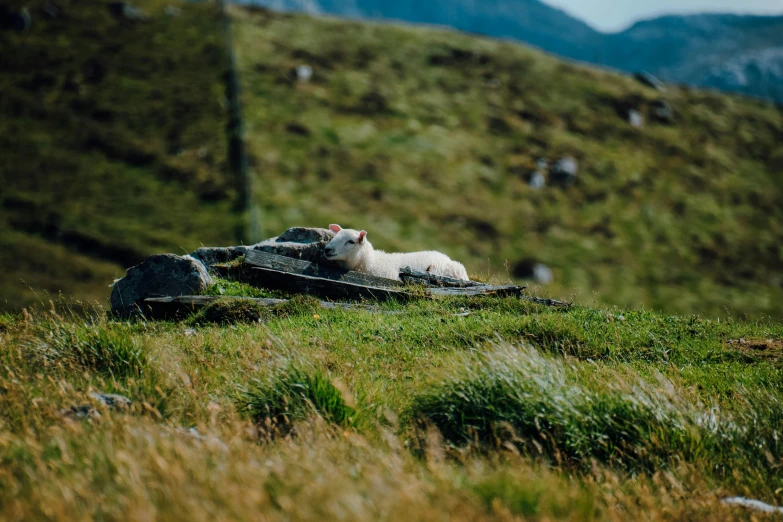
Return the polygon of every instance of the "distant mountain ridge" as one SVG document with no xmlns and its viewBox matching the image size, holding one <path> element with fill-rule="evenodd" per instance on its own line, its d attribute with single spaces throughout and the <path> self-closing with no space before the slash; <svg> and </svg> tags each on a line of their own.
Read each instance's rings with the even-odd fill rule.
<svg viewBox="0 0 783 522">
<path fill-rule="evenodd" d="M 564 57 L 610 67 L 629 72 L 647 70 L 668 81 L 761 97 L 783 102 L 783 16 L 765 16 L 721 14 L 669 15 L 638 22 L 620 33 L 601 33 L 584 22 L 538 0 L 499 0 L 489 5 L 479 0 L 431 0 L 427 2 L 403 0 L 252 0 L 247 3 L 277 10 L 289 10 L 361 18 L 396 20 L 413 23 L 443 25 L 463 31 L 518 40 Z"/>
</svg>

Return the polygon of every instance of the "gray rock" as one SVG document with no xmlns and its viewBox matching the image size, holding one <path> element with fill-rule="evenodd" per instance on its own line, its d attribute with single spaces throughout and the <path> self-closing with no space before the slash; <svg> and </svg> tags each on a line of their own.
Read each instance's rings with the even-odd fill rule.
<svg viewBox="0 0 783 522">
<path fill-rule="evenodd" d="M 87 404 L 81 404 L 83 405 L 74 406 L 67 408 L 59 409 L 58 414 L 62 417 L 77 420 L 98 418 L 101 416 L 99 411 L 94 406 Z"/>
<path fill-rule="evenodd" d="M 228 263 L 246 254 L 247 251 L 253 247 L 246 246 L 234 246 L 230 247 L 201 247 L 189 255 L 202 262 L 205 267 L 210 267 L 216 264 Z"/>
<path fill-rule="evenodd" d="M 312 78 L 313 74 L 313 70 L 311 66 L 304 64 L 306 65 L 300 65 L 295 69 L 295 73 L 296 79 L 300 82 L 304 83 L 309 82 Z"/>
<path fill-rule="evenodd" d="M 139 305 L 140 301 L 149 297 L 196 295 L 201 293 L 214 283 L 202 262 L 190 256 L 179 256 L 172 254 L 159 254 L 150 257 L 142 263 L 128 269 L 125 277 L 115 282 L 111 296 L 111 306 L 114 313 L 122 317 L 127 317 L 136 313 L 140 310 Z"/>
<path fill-rule="evenodd" d="M 170 5 L 165 8 L 164 13 L 168 16 L 173 17 L 177 17 L 181 16 L 182 12 L 180 8 Z"/>
<path fill-rule="evenodd" d="M 551 284 L 554 280 L 554 278 L 552 270 L 544 264 L 538 263 L 533 268 L 533 279 L 536 283 L 543 284 Z"/>
<path fill-rule="evenodd" d="M 670 104 L 664 100 L 659 99 L 652 103 L 651 108 L 652 115 L 654 120 L 660 123 L 670 124 L 674 122 L 674 112 Z"/>
<path fill-rule="evenodd" d="M 247 250 L 259 250 L 279 255 L 321 263 L 328 263 L 323 253 L 324 248 L 334 236 L 330 229 L 295 227 L 289 229 L 281 235 L 250 246 L 218 247 L 203 247 L 190 254 L 193 258 L 199 259 L 207 268 L 217 264 L 230 262 L 246 254 Z"/>
<path fill-rule="evenodd" d="M 528 183 L 530 187 L 537 190 L 545 186 L 545 178 L 543 174 L 539 171 L 535 171 L 531 176 Z"/>
<path fill-rule="evenodd" d="M 252 246 L 253 250 L 260 250 L 271 253 L 318 263 L 329 263 L 324 254 L 324 248 L 335 235 L 328 229 L 295 227 L 290 229 L 278 237 L 270 239 Z"/>
<path fill-rule="evenodd" d="M 666 87 L 663 81 L 662 81 L 655 76 L 648 72 L 644 71 L 633 74 L 635 78 L 639 82 L 647 86 L 655 89 L 662 92 L 666 90 Z"/>
<path fill-rule="evenodd" d="M 96 400 L 106 406 L 113 409 L 118 408 L 125 408 L 130 407 L 132 401 L 126 397 L 118 394 L 95 393 L 91 393 L 90 397 Z"/>
<path fill-rule="evenodd" d="M 573 184 L 576 180 L 578 172 L 578 163 L 576 159 L 572 157 L 565 157 L 555 162 L 551 169 L 550 178 L 553 183 L 565 186 Z"/>
<path fill-rule="evenodd" d="M 80 420 L 101 418 L 100 410 L 91 404 L 82 404 L 59 410 L 60 416 L 71 419 Z M 118 394 L 91 393 L 90 397 L 100 403 L 105 407 L 112 410 L 123 409 L 128 409 L 133 402 L 126 397 Z"/>
<path fill-rule="evenodd" d="M 327 243 L 332 240 L 335 234 L 328 229 L 299 227 L 293 227 L 274 239 L 278 242 L 291 242 L 302 243 L 323 242 Z"/>
<path fill-rule="evenodd" d="M 50 2 L 45 2 L 42 7 L 43 13 L 48 17 L 52 19 L 56 19 L 62 17 L 62 12 L 61 8 L 54 4 Z"/>
</svg>

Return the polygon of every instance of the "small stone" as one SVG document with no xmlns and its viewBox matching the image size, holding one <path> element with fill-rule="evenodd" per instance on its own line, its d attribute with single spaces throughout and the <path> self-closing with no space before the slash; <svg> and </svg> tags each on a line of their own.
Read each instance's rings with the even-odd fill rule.
<svg viewBox="0 0 783 522">
<path fill-rule="evenodd" d="M 543 264 L 539 263 L 533 267 L 533 279 L 536 283 L 543 284 L 551 284 L 554 280 L 553 273 L 550 268 Z"/>
<path fill-rule="evenodd" d="M 312 79 L 313 75 L 313 70 L 311 66 L 304 64 L 296 67 L 295 71 L 296 79 L 300 82 L 304 83 L 308 82 Z"/>
<path fill-rule="evenodd" d="M 100 418 L 101 414 L 99 409 L 90 404 L 83 404 L 61 409 L 57 412 L 62 417 L 75 420 L 94 419 Z M 120 409 L 128 409 L 133 402 L 126 397 L 118 394 L 90 393 L 90 397 L 109 409 L 113 410 Z"/>
<path fill-rule="evenodd" d="M 572 157 L 564 157 L 556 162 L 552 167 L 550 178 L 552 183 L 565 186 L 573 184 L 576 180 L 578 172 L 578 163 L 576 159 Z"/>
<path fill-rule="evenodd" d="M 529 182 L 530 187 L 536 190 L 543 188 L 545 185 L 545 177 L 541 172 L 537 171 L 531 175 Z"/>
<path fill-rule="evenodd" d="M 628 110 L 628 121 L 632 127 L 637 128 L 642 128 L 644 125 L 644 118 L 641 113 L 636 110 Z"/>
<path fill-rule="evenodd" d="M 670 104 L 664 100 L 659 99 L 653 102 L 651 106 L 653 119 L 660 123 L 669 124 L 674 122 L 674 112 Z"/>
<path fill-rule="evenodd" d="M 178 17 L 181 16 L 182 12 L 180 8 L 170 5 L 164 9 L 164 13 L 168 16 L 174 17 Z"/>
<path fill-rule="evenodd" d="M 59 18 L 62 14 L 61 8 L 50 2 L 45 2 L 42 8 L 43 13 L 48 17 L 54 19 Z"/>
<path fill-rule="evenodd" d="M 131 405 L 132 401 L 126 397 L 118 394 L 95 393 L 91 393 L 90 397 L 96 400 L 111 409 L 126 408 Z"/>
</svg>

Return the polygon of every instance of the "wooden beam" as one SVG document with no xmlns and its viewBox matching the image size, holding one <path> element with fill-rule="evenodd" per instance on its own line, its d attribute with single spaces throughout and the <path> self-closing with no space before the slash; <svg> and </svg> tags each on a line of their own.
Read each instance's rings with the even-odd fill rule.
<svg viewBox="0 0 783 522">
<path fill-rule="evenodd" d="M 400 276 L 403 282 L 418 284 L 425 284 L 429 286 L 435 286 L 458 287 L 458 288 L 482 286 L 483 283 L 472 281 L 468 281 L 456 279 L 444 276 L 435 275 L 430 273 L 411 269 L 410 267 L 403 267 L 400 271 Z"/>
<path fill-rule="evenodd" d="M 308 294 L 330 299 L 362 299 L 385 300 L 393 299 L 406 300 L 412 299 L 413 295 L 402 290 L 385 287 L 377 287 L 340 280 L 336 280 L 258 267 L 253 267 L 252 273 L 248 282 L 255 286 L 286 291 L 293 293 Z"/>
<path fill-rule="evenodd" d="M 393 298 L 404 300 L 415 298 L 415 293 L 405 292 L 403 284 L 399 281 L 377 277 L 354 271 L 346 271 L 339 268 L 282 256 L 261 251 L 250 251 L 246 254 L 245 263 L 237 274 L 242 281 L 258 287 L 288 291 L 294 293 L 303 293 L 331 299 L 368 299 L 385 300 Z M 405 267 L 401 273 L 425 285 L 424 296 L 522 296 L 523 287 L 512 285 L 493 286 L 475 282 L 470 282 L 414 271 Z"/>
<path fill-rule="evenodd" d="M 462 288 L 446 287 L 426 288 L 425 292 L 430 295 L 435 296 L 453 297 L 490 296 L 504 297 L 509 296 L 521 296 L 524 287 L 512 285 L 493 286 L 487 285 Z"/>
<path fill-rule="evenodd" d="M 254 267 L 268 269 L 311 277 L 378 288 L 400 288 L 404 285 L 400 281 L 378 277 L 354 271 L 347 271 L 335 266 L 326 265 L 278 255 L 258 250 L 251 250 L 246 253 L 245 264 Z"/>
</svg>

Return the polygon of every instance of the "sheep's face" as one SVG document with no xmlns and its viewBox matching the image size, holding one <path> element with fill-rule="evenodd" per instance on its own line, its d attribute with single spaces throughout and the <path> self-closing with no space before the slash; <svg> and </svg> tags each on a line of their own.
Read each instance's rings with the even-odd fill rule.
<svg viewBox="0 0 783 522">
<path fill-rule="evenodd" d="M 324 252 L 327 259 L 331 261 L 339 261 L 351 267 L 355 266 L 359 261 L 361 257 L 361 250 L 367 244 L 366 235 L 366 230 L 358 231 L 350 229 L 343 229 L 338 225 L 333 224 L 329 227 L 336 235 L 325 248 Z"/>
</svg>

